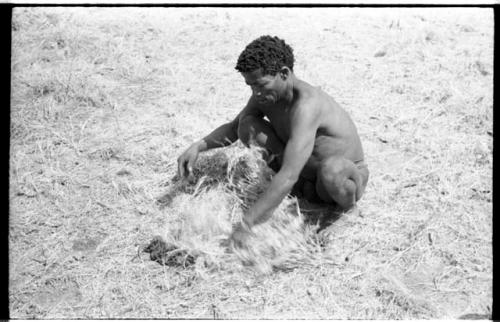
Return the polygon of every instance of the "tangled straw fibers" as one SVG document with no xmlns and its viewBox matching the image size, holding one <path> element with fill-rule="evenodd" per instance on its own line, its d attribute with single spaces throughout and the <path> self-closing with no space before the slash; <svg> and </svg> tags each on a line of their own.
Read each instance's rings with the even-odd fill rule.
<svg viewBox="0 0 500 322">
<path fill-rule="evenodd" d="M 261 158 L 261 151 L 256 146 L 249 149 L 237 145 L 222 152 L 201 157 L 194 171 L 196 183 L 192 184 L 179 181 L 173 184 L 170 193 L 172 197 L 168 209 L 169 216 L 175 218 L 160 234 L 167 244 L 174 245 L 185 253 L 196 257 L 196 267 L 223 268 L 235 261 L 252 268 L 261 273 L 270 273 L 273 269 L 288 270 L 303 265 L 313 265 L 321 260 L 321 249 L 316 232 L 317 226 L 306 224 L 296 199 L 289 196 L 285 198 L 268 221 L 252 228 L 252 233 L 241 248 L 235 248 L 228 241 L 233 226 L 240 221 L 246 209 L 254 203 L 270 182 L 273 172 Z"/>
</svg>

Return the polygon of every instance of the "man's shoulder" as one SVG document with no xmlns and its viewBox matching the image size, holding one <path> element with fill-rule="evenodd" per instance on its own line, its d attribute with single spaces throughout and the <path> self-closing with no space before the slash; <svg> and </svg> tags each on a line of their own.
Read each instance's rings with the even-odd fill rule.
<svg viewBox="0 0 500 322">
<path fill-rule="evenodd" d="M 314 91 L 308 91 L 303 92 L 297 99 L 297 100 L 292 108 L 292 112 L 291 114 L 293 118 L 312 121 L 320 118 L 322 113 L 322 99 L 319 94 Z"/>
<path fill-rule="evenodd" d="M 300 96 L 304 101 L 317 100 L 324 100 L 328 98 L 332 98 L 329 94 L 324 91 L 320 86 L 315 86 L 301 80 L 297 89 L 299 90 Z"/>
<path fill-rule="evenodd" d="M 318 109 L 324 104 L 328 101 L 328 95 L 320 87 L 316 87 L 306 84 L 309 86 L 304 86 L 301 91 L 296 103 L 298 109 Z"/>
</svg>

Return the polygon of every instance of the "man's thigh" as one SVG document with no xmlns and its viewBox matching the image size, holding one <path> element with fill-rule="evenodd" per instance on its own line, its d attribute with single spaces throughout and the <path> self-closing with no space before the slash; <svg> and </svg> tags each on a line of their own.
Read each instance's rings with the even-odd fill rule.
<svg viewBox="0 0 500 322">
<path fill-rule="evenodd" d="M 316 180 L 317 172 L 322 162 L 330 157 L 335 156 L 340 154 L 338 147 L 338 142 L 334 138 L 327 136 L 317 136 L 315 140 L 314 147 L 311 155 L 305 165 L 301 173 L 301 177 L 313 182 Z"/>
</svg>

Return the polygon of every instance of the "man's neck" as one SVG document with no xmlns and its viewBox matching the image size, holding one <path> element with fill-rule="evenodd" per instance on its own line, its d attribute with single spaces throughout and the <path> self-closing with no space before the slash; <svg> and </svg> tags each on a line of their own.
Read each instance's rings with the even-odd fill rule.
<svg viewBox="0 0 500 322">
<path fill-rule="evenodd" d="M 283 96 L 283 101 L 286 105 L 290 105 L 293 102 L 294 98 L 294 91 L 295 85 L 298 80 L 294 74 L 291 74 L 288 82 L 287 83 L 286 91 L 284 97 Z"/>
</svg>

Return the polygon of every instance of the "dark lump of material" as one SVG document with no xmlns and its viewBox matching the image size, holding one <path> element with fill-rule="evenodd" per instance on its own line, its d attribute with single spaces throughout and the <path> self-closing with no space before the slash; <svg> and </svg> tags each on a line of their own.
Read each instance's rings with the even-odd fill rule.
<svg viewBox="0 0 500 322">
<path fill-rule="evenodd" d="M 150 259 L 157 262 L 162 265 L 170 266 L 175 267 L 182 267 L 186 268 L 194 264 L 196 260 L 196 256 L 187 252 L 186 250 L 179 249 L 178 247 L 170 243 L 165 242 L 160 236 L 155 236 L 147 246 L 142 250 L 145 252 L 150 253 Z"/>
</svg>

